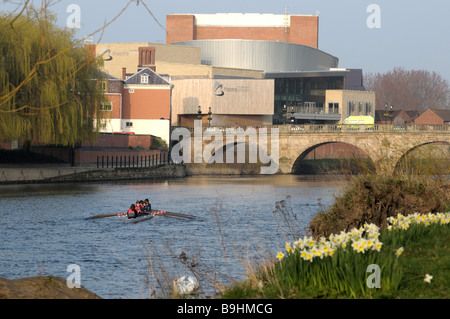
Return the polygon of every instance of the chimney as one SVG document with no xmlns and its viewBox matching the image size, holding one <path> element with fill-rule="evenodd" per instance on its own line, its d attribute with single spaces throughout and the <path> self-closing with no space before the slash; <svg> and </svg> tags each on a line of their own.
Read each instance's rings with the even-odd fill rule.
<svg viewBox="0 0 450 319">
<path fill-rule="evenodd" d="M 85 58 L 88 60 L 92 59 L 92 60 L 96 59 L 96 44 L 86 44 L 84 45 L 85 53 Z"/>
<path fill-rule="evenodd" d="M 124 80 L 125 82 L 126 78 L 126 69 L 124 66 L 122 69 L 122 80 Z"/>
<path fill-rule="evenodd" d="M 153 47 L 139 47 L 138 50 L 138 70 L 147 67 L 151 69 L 156 72 L 155 59 L 155 48 Z"/>
</svg>

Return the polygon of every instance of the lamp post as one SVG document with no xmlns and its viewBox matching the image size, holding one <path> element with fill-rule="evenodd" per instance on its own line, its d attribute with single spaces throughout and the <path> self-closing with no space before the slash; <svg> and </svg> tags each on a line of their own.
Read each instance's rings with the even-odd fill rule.
<svg viewBox="0 0 450 319">
<path fill-rule="evenodd" d="M 197 118 L 198 120 L 202 120 L 202 112 L 200 104 L 198 107 Z"/>
<path fill-rule="evenodd" d="M 211 126 L 212 116 L 212 112 L 211 107 L 209 107 L 208 116 L 209 126 Z"/>
<path fill-rule="evenodd" d="M 291 106 L 291 115 L 290 120 L 291 124 L 294 124 L 295 123 L 295 119 L 294 114 L 295 113 L 294 110 L 294 106 Z"/>
<path fill-rule="evenodd" d="M 393 106 L 391 104 L 388 112 L 388 103 L 385 103 L 385 111 L 384 116 L 386 121 L 386 118 L 389 118 L 392 125 L 393 110 Z"/>
</svg>

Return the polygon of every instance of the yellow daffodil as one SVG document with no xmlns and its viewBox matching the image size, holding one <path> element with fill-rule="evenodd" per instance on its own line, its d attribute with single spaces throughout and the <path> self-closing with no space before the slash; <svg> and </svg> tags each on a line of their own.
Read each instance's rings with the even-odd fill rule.
<svg viewBox="0 0 450 319">
<path fill-rule="evenodd" d="M 401 247 L 400 248 L 396 250 L 396 254 L 398 258 L 403 253 L 404 249 L 405 248 Z"/>
<path fill-rule="evenodd" d="M 378 252 L 380 251 L 383 244 L 382 242 L 377 241 L 374 246 L 374 249 L 378 251 Z"/>
</svg>

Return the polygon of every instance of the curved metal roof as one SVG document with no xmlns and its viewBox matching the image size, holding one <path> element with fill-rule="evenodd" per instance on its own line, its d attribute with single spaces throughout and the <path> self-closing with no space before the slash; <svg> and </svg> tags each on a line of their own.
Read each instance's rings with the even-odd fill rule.
<svg viewBox="0 0 450 319">
<path fill-rule="evenodd" d="M 227 39 L 213 40 L 194 40 L 174 43 L 172 44 L 196 47 L 201 47 L 202 64 L 218 67 L 238 68 L 243 69 L 261 70 L 265 72 L 308 71 L 327 70 L 338 67 L 339 59 L 325 52 L 306 46 L 297 44 L 282 42 L 254 40 Z"/>
</svg>

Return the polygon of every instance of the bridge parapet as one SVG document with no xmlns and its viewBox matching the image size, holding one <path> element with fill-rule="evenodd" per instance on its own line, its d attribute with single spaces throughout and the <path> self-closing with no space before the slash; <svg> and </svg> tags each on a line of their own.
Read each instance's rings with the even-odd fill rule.
<svg viewBox="0 0 450 319">
<path fill-rule="evenodd" d="M 331 133 L 339 133 L 343 132 L 348 133 L 363 134 L 380 133 L 400 133 L 404 132 L 413 133 L 439 133 L 450 134 L 450 125 L 417 125 L 395 124 L 375 124 L 371 125 L 363 124 L 296 124 L 292 125 L 279 125 L 257 126 L 208 126 L 202 127 L 202 132 L 217 133 L 225 134 L 229 130 L 233 131 L 239 129 L 246 131 L 249 129 L 255 129 L 257 132 L 266 130 L 269 134 L 273 128 L 277 128 L 279 133 L 285 135 L 308 134 Z M 194 131 L 194 127 L 182 127 L 188 129 L 193 135 Z M 172 129 L 181 128 L 179 127 L 172 127 Z"/>
</svg>

